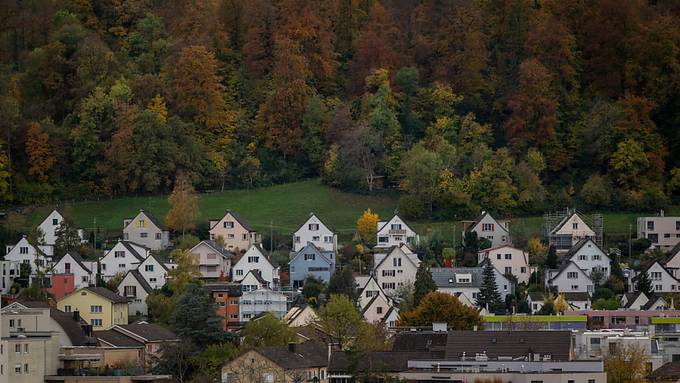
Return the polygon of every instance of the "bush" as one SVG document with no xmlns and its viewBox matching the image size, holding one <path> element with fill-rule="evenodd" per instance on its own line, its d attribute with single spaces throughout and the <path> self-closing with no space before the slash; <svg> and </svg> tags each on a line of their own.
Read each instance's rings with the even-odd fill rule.
<svg viewBox="0 0 680 383">
<path fill-rule="evenodd" d="M 608 288 L 602 287 L 598 288 L 596 288 L 592 298 L 593 301 L 600 299 L 610 299 L 614 297 L 614 292 Z"/>
</svg>

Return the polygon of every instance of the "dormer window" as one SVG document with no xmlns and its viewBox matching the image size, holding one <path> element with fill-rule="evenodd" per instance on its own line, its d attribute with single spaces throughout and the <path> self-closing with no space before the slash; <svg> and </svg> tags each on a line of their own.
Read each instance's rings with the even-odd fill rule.
<svg viewBox="0 0 680 383">
<path fill-rule="evenodd" d="M 468 274 L 457 274 L 455 275 L 456 281 L 456 283 L 471 283 L 472 281 L 472 279 L 471 274 L 467 273 Z"/>
</svg>

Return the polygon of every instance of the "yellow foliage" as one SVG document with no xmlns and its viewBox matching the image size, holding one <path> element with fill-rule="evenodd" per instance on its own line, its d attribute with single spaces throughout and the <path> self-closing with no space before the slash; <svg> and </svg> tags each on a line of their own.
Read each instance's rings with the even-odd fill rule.
<svg viewBox="0 0 680 383">
<path fill-rule="evenodd" d="M 528 241 L 527 248 L 528 251 L 531 256 L 541 256 L 546 254 L 547 252 L 547 247 L 542 243 L 540 239 L 536 238 L 532 238 Z"/>
<path fill-rule="evenodd" d="M 566 299 L 563 294 L 561 294 L 555 299 L 554 304 L 554 308 L 555 312 L 559 313 L 563 313 L 565 311 L 569 309 L 569 305 Z"/>
<path fill-rule="evenodd" d="M 372 241 L 376 234 L 379 218 L 378 214 L 373 213 L 370 208 L 363 212 L 362 216 L 357 220 L 357 232 L 364 242 Z"/>
<path fill-rule="evenodd" d="M 160 95 L 156 95 L 153 99 L 151 99 L 147 107 L 147 111 L 149 111 L 155 114 L 160 122 L 164 123 L 167 121 L 167 117 L 168 113 L 166 105 L 163 99 Z"/>
</svg>

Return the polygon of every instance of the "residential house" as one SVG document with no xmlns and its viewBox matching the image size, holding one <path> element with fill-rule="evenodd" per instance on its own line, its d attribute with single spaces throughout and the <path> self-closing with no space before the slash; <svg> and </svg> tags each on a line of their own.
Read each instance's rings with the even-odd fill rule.
<svg viewBox="0 0 680 383">
<path fill-rule="evenodd" d="M 37 275 L 38 268 L 42 271 L 47 271 L 52 265 L 52 246 L 39 246 L 37 248 L 30 244 L 25 234 L 15 245 L 8 245 L 6 248 L 6 254 L 4 258 L 5 261 L 10 261 L 22 264 L 27 264 L 31 266 L 33 276 Z"/>
<path fill-rule="evenodd" d="M 666 217 L 663 209 L 658 216 L 648 217 L 639 217 L 637 220 L 637 238 L 647 238 L 651 243 L 652 247 L 660 250 L 667 251 L 680 243 L 680 217 Z"/>
<path fill-rule="evenodd" d="M 147 297 L 151 294 L 154 289 L 146 280 L 139 270 L 130 270 L 125 275 L 118 286 L 117 290 L 119 295 L 128 299 L 129 299 L 128 313 L 132 315 L 148 315 L 148 309 L 146 301 Z"/>
<path fill-rule="evenodd" d="M 673 361 L 664 364 L 660 367 L 652 372 L 650 376 L 650 381 L 657 383 L 675 383 L 680 382 L 680 361 Z"/>
<path fill-rule="evenodd" d="M 533 269 L 529 264 L 529 257 L 528 252 L 506 245 L 483 250 L 478 253 L 478 263 L 482 263 L 484 260 L 488 259 L 496 269 L 507 275 L 511 274 L 517 278 L 518 283 L 523 283 L 528 284 Z"/>
<path fill-rule="evenodd" d="M 591 298 L 589 294 L 584 292 L 566 292 L 558 294 L 563 297 L 569 306 L 569 309 L 574 310 L 587 310 L 591 308 Z M 545 295 L 541 292 L 531 292 L 527 294 L 527 303 L 534 314 L 541 310 L 542 307 L 545 300 Z M 552 298 L 556 299 L 557 295 Z"/>
<path fill-rule="evenodd" d="M 100 260 L 101 276 L 106 282 L 119 274 L 123 275 L 129 271 L 138 269 L 139 265 L 145 260 L 149 253 L 146 248 L 138 244 L 133 243 L 129 241 L 118 241 Z"/>
<path fill-rule="evenodd" d="M 329 282 L 331 277 L 335 271 L 336 263 L 336 255 L 334 250 L 326 251 L 319 249 L 313 242 L 309 242 L 298 251 L 291 253 L 289 262 L 290 284 L 292 288 L 296 289 L 302 287 L 306 278 L 310 276 L 316 277 L 324 282 Z"/>
<path fill-rule="evenodd" d="M 282 293 L 270 290 L 270 289 L 263 288 L 258 290 L 243 292 L 239 302 L 239 321 L 243 323 L 247 322 L 266 312 L 271 312 L 276 318 L 281 318 L 287 313 L 287 297 Z"/>
<path fill-rule="evenodd" d="M 389 221 L 381 221 L 377 223 L 376 246 L 378 248 L 388 248 L 405 244 L 412 246 L 417 246 L 419 242 L 419 235 L 397 215 L 394 215 Z"/>
<path fill-rule="evenodd" d="M 72 274 L 74 278 L 74 285 L 76 289 L 88 286 L 96 282 L 97 267 L 96 262 L 86 262 L 76 253 L 71 252 L 66 254 L 58 261 L 56 263 L 51 270 L 51 273 L 56 274 Z"/>
<path fill-rule="evenodd" d="M 254 228 L 247 223 L 234 211 L 227 210 L 226 214 L 220 219 L 210 219 L 209 226 L 210 240 L 223 243 L 225 248 L 230 251 L 243 251 L 253 246 L 261 243 L 261 235 L 254 230 Z"/>
<path fill-rule="evenodd" d="M 59 343 L 58 334 L 50 331 L 16 331 L 18 332 L 3 333 L 0 342 L 0 373 L 0 381 L 11 383 L 42 383 L 46 375 L 56 375 L 59 365 Z"/>
<path fill-rule="evenodd" d="M 581 214 L 575 211 L 569 211 L 558 223 L 555 227 L 551 229 L 548 235 L 550 245 L 554 245 L 557 252 L 562 253 L 568 251 L 581 240 L 586 238 L 597 239 L 598 235 L 589 225 Z"/>
<path fill-rule="evenodd" d="M 328 382 L 326 370 L 328 365 L 329 354 L 328 345 L 319 342 L 311 341 L 299 344 L 291 343 L 286 346 L 271 346 L 252 349 L 242 354 L 222 367 L 222 382 L 254 382 L 277 383 L 310 382 L 317 382 L 324 383 Z"/>
<path fill-rule="evenodd" d="M 593 281 L 597 284 L 603 283 L 609 278 L 611 271 L 610 266 L 611 260 L 603 250 L 590 238 L 584 238 L 578 242 L 565 254 L 564 259 L 570 260 L 574 263 L 591 277 L 591 279 L 599 278 L 599 281 Z"/>
<path fill-rule="evenodd" d="M 310 243 L 314 245 L 322 251 L 331 252 L 335 253 L 337 250 L 337 234 L 319 218 L 314 213 L 310 213 L 310 215 L 306 222 L 295 231 L 293 237 L 293 252 L 298 252 L 304 248 Z"/>
<path fill-rule="evenodd" d="M 274 266 L 268 258 L 263 253 L 260 247 L 253 244 L 241 257 L 234 265 L 232 270 L 233 274 L 233 280 L 236 282 L 240 282 L 249 271 L 259 271 L 262 278 L 270 284 L 270 287 L 277 286 L 279 282 L 279 268 Z"/>
<path fill-rule="evenodd" d="M 169 270 L 165 263 L 154 254 L 150 253 L 138 267 L 137 269 L 139 272 L 151 287 L 153 289 L 160 289 L 165 285 Z"/>
<path fill-rule="evenodd" d="M 94 335 L 99 343 L 101 348 L 116 352 L 118 360 L 110 364 L 120 364 L 122 363 L 138 365 L 146 369 L 152 368 L 160 354 L 161 347 L 165 344 L 179 342 L 179 338 L 171 331 L 160 326 L 142 321 L 134 324 L 120 325 L 116 325 L 107 330 L 94 331 Z M 137 355 L 137 357 L 131 360 L 128 358 Z"/>
<path fill-rule="evenodd" d="M 240 329 L 239 304 L 240 298 L 242 295 L 241 285 L 233 283 L 209 283 L 204 286 L 209 292 L 216 305 L 216 309 L 217 315 L 223 318 L 224 331 Z"/>
<path fill-rule="evenodd" d="M 528 292 L 526 299 L 527 303 L 532 314 L 538 314 L 543 307 L 545 300 L 545 294 L 542 292 Z"/>
<path fill-rule="evenodd" d="M 492 248 L 511 245 L 511 241 L 509 231 L 509 220 L 496 220 L 491 214 L 486 211 L 482 211 L 480 215 L 472 222 L 462 222 L 463 232 L 463 236 L 473 232 L 477 235 L 478 239 L 487 239 L 490 243 Z"/>
<path fill-rule="evenodd" d="M 57 306 L 60 310 L 68 313 L 78 311 L 83 319 L 96 329 L 107 329 L 117 324 L 128 324 L 128 298 L 123 297 L 103 287 L 87 287 L 80 289 L 58 301 Z"/>
<path fill-rule="evenodd" d="M 57 209 L 53 209 L 43 220 L 37 227 L 43 235 L 42 239 L 44 244 L 48 246 L 54 246 L 58 237 L 57 232 L 60 226 L 65 219 L 63 214 Z M 82 242 L 86 242 L 84 238 L 84 233 L 82 229 L 78 229 L 77 232 Z"/>
<path fill-rule="evenodd" d="M 128 324 L 118 324 L 112 327 L 111 330 L 116 331 L 126 336 L 144 344 L 145 349 L 147 356 L 159 357 L 162 346 L 167 343 L 175 343 L 180 342 L 179 337 L 171 331 L 163 327 L 156 324 L 148 323 L 143 321 L 138 323 Z"/>
<path fill-rule="evenodd" d="M 358 306 L 362 309 L 376 296 L 380 295 L 385 300 L 389 302 L 391 300 L 384 291 L 374 276 L 370 275 L 372 276 L 368 276 L 363 284 L 358 287 Z"/>
<path fill-rule="evenodd" d="M 552 269 L 546 270 L 545 276 L 546 278 L 546 285 L 548 288 L 555 289 L 557 293 L 574 292 L 584 292 L 592 294 L 594 290 L 594 284 L 588 273 L 587 273 L 572 261 L 568 260 L 558 269 Z"/>
<path fill-rule="evenodd" d="M 443 268 L 432 268 L 431 271 L 433 279 L 437 287 L 437 291 L 460 297 L 461 295 L 465 298 L 458 298 L 463 303 L 468 302 L 476 305 L 477 297 L 483 284 L 483 267 L 479 266 L 477 267 Z M 501 296 L 501 300 L 504 302 L 507 295 L 511 294 L 515 291 L 512 282 L 499 271 L 494 268 L 497 289 Z"/>
<path fill-rule="evenodd" d="M 306 304 L 292 306 L 284 316 L 283 321 L 290 327 L 301 327 L 313 324 L 319 320 L 318 316 L 312 307 Z"/>
<path fill-rule="evenodd" d="M 371 324 L 382 324 L 387 327 L 394 327 L 398 319 L 398 309 L 393 305 L 392 301 L 385 296 L 380 294 L 376 295 L 362 308 L 361 313 L 366 321 Z"/>
<path fill-rule="evenodd" d="M 232 262 L 234 258 L 234 254 L 228 251 L 213 241 L 201 241 L 189 250 L 189 253 L 196 259 L 202 278 L 209 279 L 226 279 L 230 278 Z"/>
<path fill-rule="evenodd" d="M 7 260 L 0 260 L 0 293 L 4 295 L 10 293 L 14 280 L 20 276 L 20 262 L 13 261 Z"/>
<path fill-rule="evenodd" d="M 680 291 L 680 281 L 674 277 L 673 272 L 657 261 L 646 268 L 643 272 L 647 273 L 652 285 L 653 292 L 657 294 L 661 294 L 674 293 Z M 635 283 L 639 277 L 639 273 L 633 280 Z"/>
<path fill-rule="evenodd" d="M 169 231 L 165 230 L 164 226 L 158 221 L 154 217 L 150 212 L 140 209 L 136 216 L 124 220 L 123 225 L 123 236 L 125 241 L 130 241 L 145 246 L 152 250 L 162 250 L 169 246 Z"/>
<path fill-rule="evenodd" d="M 270 283 L 262 278 L 261 274 L 259 270 L 250 270 L 246 275 L 239 283 L 241 290 L 245 292 L 250 291 L 254 291 L 260 289 L 265 289 L 270 288 Z"/>
<path fill-rule="evenodd" d="M 680 268 L 680 243 L 670 250 L 667 256 L 666 261 L 664 265 L 676 278 L 680 276 L 680 274 L 677 273 Z"/>
<path fill-rule="evenodd" d="M 374 254 L 374 265 L 372 273 L 381 287 L 387 294 L 394 294 L 399 287 L 415 282 L 416 273 L 420 263 L 417 254 L 411 252 L 406 246 L 402 247 L 394 246 L 385 254 Z"/>
<path fill-rule="evenodd" d="M 625 349 L 635 349 L 639 356 L 645 359 L 644 361 L 650 372 L 660 367 L 663 363 L 663 356 L 659 351 L 659 345 L 658 340 L 653 338 L 648 332 L 644 331 L 614 330 L 606 330 L 602 331 L 574 331 L 574 340 L 575 358 L 579 360 L 601 360 L 610 356 L 618 350 Z"/>
<path fill-rule="evenodd" d="M 663 296 L 653 294 L 647 295 L 639 291 L 634 293 L 627 293 L 622 296 L 621 301 L 621 308 L 628 310 L 663 310 L 668 309 L 670 305 Z"/>
</svg>

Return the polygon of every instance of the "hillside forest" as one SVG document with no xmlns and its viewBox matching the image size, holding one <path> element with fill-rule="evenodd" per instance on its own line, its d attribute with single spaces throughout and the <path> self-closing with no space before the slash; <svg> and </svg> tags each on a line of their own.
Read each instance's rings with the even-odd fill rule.
<svg viewBox="0 0 680 383">
<path fill-rule="evenodd" d="M 254 187 L 316 177 L 332 187 L 363 193 L 400 192 L 400 213 L 413 218 L 448 218 L 453 212 L 474 213 L 481 207 L 502 213 L 537 212 L 551 206 L 577 205 L 600 209 L 652 209 L 671 203 L 680 191 L 680 102 L 680 3 L 672 0 L 245 0 L 27 0 L 2 0 L 0 4 L 0 202 L 17 205 L 167 193 L 177 177 L 186 177 L 201 191 Z"/>
</svg>

